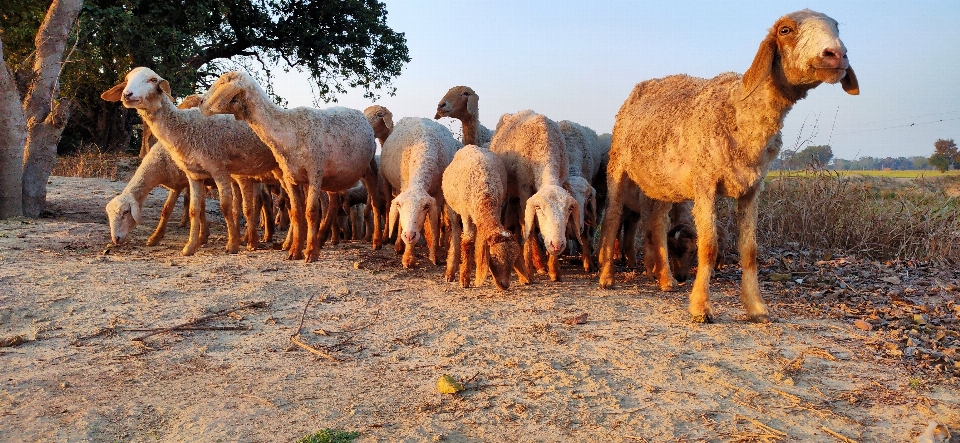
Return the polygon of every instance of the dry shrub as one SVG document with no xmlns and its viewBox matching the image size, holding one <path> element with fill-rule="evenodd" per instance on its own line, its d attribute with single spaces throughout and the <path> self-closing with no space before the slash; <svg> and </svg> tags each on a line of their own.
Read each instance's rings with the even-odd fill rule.
<svg viewBox="0 0 960 443">
<path fill-rule="evenodd" d="M 59 176 L 90 178 L 104 178 L 112 180 L 119 180 L 128 178 L 139 162 L 138 158 L 129 156 L 118 152 L 106 152 L 102 150 L 96 144 L 85 144 L 72 154 L 58 157 L 52 174 Z"/>
<path fill-rule="evenodd" d="M 788 245 L 804 250 L 861 255 L 874 260 L 902 259 L 944 261 L 951 263 L 960 262 L 960 203 L 957 198 L 946 195 L 942 190 L 932 191 L 922 186 L 913 186 L 894 180 L 852 176 L 842 177 L 836 173 L 820 169 L 786 174 L 768 183 L 759 203 L 758 239 L 764 247 L 782 248 Z"/>
</svg>

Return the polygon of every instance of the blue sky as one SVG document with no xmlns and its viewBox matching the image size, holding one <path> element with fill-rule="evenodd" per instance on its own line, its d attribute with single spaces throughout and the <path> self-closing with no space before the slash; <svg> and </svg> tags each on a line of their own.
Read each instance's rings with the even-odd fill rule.
<svg viewBox="0 0 960 443">
<path fill-rule="evenodd" d="M 572 120 L 590 127 L 600 133 L 611 132 L 617 111 L 636 82 L 678 73 L 710 78 L 722 72 L 746 70 L 768 28 L 782 15 L 805 7 L 825 13 L 840 22 L 840 33 L 861 86 L 860 96 L 847 96 L 838 85 L 820 85 L 788 113 L 783 134 L 785 148 L 793 147 L 798 140 L 831 145 L 837 158 L 930 155 L 937 138 L 960 139 L 960 1 L 789 1 L 665 2 L 615 1 L 385 0 L 389 12 L 388 23 L 394 30 L 405 33 L 412 60 L 395 81 L 396 97 L 382 97 L 377 103 L 390 108 L 396 119 L 406 116 L 432 117 L 438 101 L 451 86 L 466 85 L 475 89 L 480 97 L 481 122 L 492 129 L 501 114 L 530 108 L 555 120 Z M 305 75 L 292 73 L 278 77 L 276 92 L 288 100 L 291 106 L 311 106 L 313 102 Z M 338 96 L 339 105 L 362 109 L 371 104 L 360 92 Z M 458 127 L 457 122 L 443 119 L 449 126 Z"/>
</svg>

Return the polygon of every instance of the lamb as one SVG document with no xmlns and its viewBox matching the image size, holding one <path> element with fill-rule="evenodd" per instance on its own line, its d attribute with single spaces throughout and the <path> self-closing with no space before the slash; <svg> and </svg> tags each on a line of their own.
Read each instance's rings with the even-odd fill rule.
<svg viewBox="0 0 960 443">
<path fill-rule="evenodd" d="M 593 180 L 599 170 L 602 154 L 597 135 L 593 130 L 568 120 L 562 120 L 558 124 L 563 135 L 569 163 L 568 172 L 568 185 L 570 193 L 576 199 L 581 210 L 580 227 L 587 230 L 587 226 L 596 226 L 597 215 L 596 204 L 596 191 L 592 185 Z M 581 244 L 581 259 L 586 272 L 591 272 L 592 258 L 592 246 L 590 242 L 591 236 L 586 236 L 586 243 Z M 579 233 L 574 233 L 574 237 L 580 237 Z"/>
<path fill-rule="evenodd" d="M 488 146 L 493 137 L 493 133 L 479 122 L 478 96 L 472 88 L 465 86 L 455 86 L 448 91 L 438 104 L 435 118 L 448 117 L 459 119 L 462 123 L 463 141 L 465 145 L 471 144 L 479 146 Z"/>
<path fill-rule="evenodd" d="M 518 214 L 507 214 L 519 219 L 524 243 L 524 269 L 529 274 L 524 277 L 527 281 L 533 265 L 533 255 L 536 241 L 531 237 L 534 225 L 538 225 L 550 257 L 548 273 L 551 280 L 559 280 L 558 256 L 566 247 L 566 225 L 571 216 L 574 224 L 574 231 L 580 235 L 580 208 L 577 202 L 562 185 L 567 182 L 568 160 L 561 131 L 557 123 L 528 109 L 514 114 L 503 114 L 490 144 L 490 150 L 499 155 L 506 168 L 508 179 L 507 191 L 509 196 L 519 200 Z"/>
<path fill-rule="evenodd" d="M 456 153 L 452 161 L 443 173 L 442 188 L 451 220 L 451 247 L 448 254 L 446 274 L 447 281 L 453 281 L 454 274 L 459 268 L 459 281 L 462 288 L 468 287 L 472 268 L 476 265 L 475 286 L 481 286 L 489 270 L 498 289 L 504 290 L 510 287 L 510 269 L 517 265 L 521 250 L 516 238 L 503 225 L 501 219 L 501 207 L 506 196 L 507 173 L 502 161 L 490 150 L 472 145 L 467 145 Z M 518 266 L 518 276 L 521 284 L 528 284 L 527 272 Z"/>
<path fill-rule="evenodd" d="M 139 115 L 168 150 L 177 166 L 187 174 L 191 193 L 191 223 L 190 238 L 181 253 L 186 256 L 193 255 L 200 243 L 201 219 L 199 215 L 205 195 L 204 179 L 211 177 L 220 191 L 220 205 L 225 218 L 228 234 L 226 249 L 227 253 L 238 253 L 240 240 L 239 225 L 235 217 L 228 216 L 234 212 L 231 178 L 269 174 L 278 167 L 270 151 L 247 126 L 228 117 L 203 117 L 198 109 L 177 109 L 171 100 L 169 83 L 149 68 L 137 67 L 127 74 L 124 81 L 100 95 L 106 101 L 121 101 L 124 107 L 137 109 Z M 259 214 L 255 212 L 252 180 L 242 179 L 240 183 L 243 196 L 243 211 L 247 219 L 247 250 L 255 250 L 259 241 L 256 232 Z"/>
<path fill-rule="evenodd" d="M 161 185 L 169 189 L 169 193 L 162 209 L 158 225 L 146 244 L 150 246 L 157 245 L 165 235 L 168 221 L 176 205 L 180 194 L 189 184 L 186 174 L 178 168 L 165 147 L 157 142 L 147 153 L 134 175 L 121 193 L 114 198 L 105 206 L 111 229 L 111 241 L 118 245 L 125 243 L 128 235 L 136 225 L 142 223 L 141 212 L 143 203 L 152 189 Z M 201 244 L 206 242 L 209 232 L 205 214 L 201 212 Z"/>
<path fill-rule="evenodd" d="M 336 210 L 327 211 L 321 225 L 319 218 L 320 193 L 324 191 L 339 191 L 352 187 L 367 171 L 376 149 L 376 143 L 373 130 L 361 111 L 340 107 L 335 107 L 323 110 L 303 107 L 284 109 L 274 104 L 264 90 L 247 73 L 234 71 L 223 74 L 208 90 L 206 99 L 200 108 L 204 115 L 231 114 L 238 120 L 243 120 L 270 149 L 278 162 L 283 175 L 281 182 L 288 192 L 291 204 L 291 223 L 293 231 L 288 259 L 304 258 L 307 263 L 316 261 L 325 236 L 336 215 Z M 306 251 L 302 252 L 305 233 Z"/>
<path fill-rule="evenodd" d="M 439 264 L 437 255 L 440 233 L 440 210 L 445 206 L 441 185 L 443 171 L 451 161 L 456 151 L 462 147 L 447 128 L 430 119 L 405 117 L 395 125 L 393 131 L 383 144 L 381 158 L 381 170 L 387 195 L 395 195 L 390 205 L 388 220 L 388 233 L 392 233 L 398 222 L 400 227 L 400 238 L 406 246 L 402 260 L 403 267 L 408 268 L 414 265 L 413 250 L 419 238 L 425 219 L 429 215 L 428 234 L 429 259 L 435 265 Z"/>
<path fill-rule="evenodd" d="M 813 88 L 823 83 L 840 83 L 846 92 L 855 96 L 859 91 L 856 77 L 849 65 L 845 48 L 838 36 L 837 22 L 825 15 L 807 9 L 782 16 L 770 30 L 746 74 L 725 73 L 708 80 L 679 75 L 638 83 L 618 113 L 614 129 L 608 169 L 608 197 L 600 254 L 601 271 L 600 286 L 606 288 L 613 284 L 612 253 L 617 224 L 620 219 L 624 184 L 628 179 L 637 183 L 644 194 L 661 202 L 693 200 L 698 249 L 698 267 L 690 298 L 689 311 L 694 322 L 712 322 L 713 314 L 709 301 L 709 282 L 717 251 L 715 195 L 736 197 L 740 257 L 743 270 L 741 296 L 749 321 L 769 322 L 768 310 L 759 293 L 756 243 L 757 199 L 770 164 L 777 156 L 782 145 L 781 130 L 786 113 Z M 662 220 L 670 204 L 656 204 L 653 213 L 653 243 L 658 255 L 659 284 L 662 290 L 672 290 L 677 284 L 667 269 L 666 230 Z"/>
</svg>

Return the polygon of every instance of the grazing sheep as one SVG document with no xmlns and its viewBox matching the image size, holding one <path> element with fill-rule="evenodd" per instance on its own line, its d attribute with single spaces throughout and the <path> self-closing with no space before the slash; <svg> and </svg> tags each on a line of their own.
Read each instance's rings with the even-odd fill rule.
<svg viewBox="0 0 960 443">
<path fill-rule="evenodd" d="M 524 268 L 528 275 L 524 277 L 529 281 L 529 274 L 533 266 L 533 257 L 536 240 L 531 236 L 535 225 L 539 226 L 547 251 L 550 255 L 548 272 L 551 280 L 559 280 L 558 256 L 566 247 L 566 225 L 572 216 L 575 232 L 580 236 L 580 209 L 576 201 L 563 186 L 567 181 L 568 160 L 563 137 L 557 124 L 545 116 L 527 110 L 512 114 L 505 114 L 501 117 L 490 145 L 490 150 L 499 155 L 507 170 L 508 182 L 507 191 L 509 196 L 519 199 L 517 214 L 507 214 L 519 220 L 524 242 Z"/>
<path fill-rule="evenodd" d="M 599 170 L 602 154 L 597 135 L 593 130 L 568 120 L 564 120 L 557 123 L 563 135 L 569 164 L 568 171 L 568 189 L 577 202 L 581 209 L 580 222 L 581 229 L 587 230 L 588 227 L 595 227 L 597 218 L 596 201 L 596 191 L 592 185 L 593 180 Z M 574 237 L 582 237 L 587 241 L 581 245 L 581 258 L 585 272 L 591 272 L 592 264 L 592 252 L 591 235 L 582 235 L 575 233 Z"/>
<path fill-rule="evenodd" d="M 441 183 L 443 172 L 452 159 L 456 151 L 462 147 L 447 128 L 429 119 L 405 117 L 395 125 L 393 131 L 383 144 L 381 158 L 381 171 L 386 189 L 386 195 L 395 195 L 390 204 L 388 219 L 388 233 L 392 233 L 399 221 L 399 238 L 405 245 L 402 263 L 406 269 L 414 264 L 413 251 L 424 225 L 425 218 L 429 215 L 427 244 L 429 249 L 429 258 L 432 263 L 439 264 L 437 255 L 440 233 L 440 210 L 444 205 Z"/>
<path fill-rule="evenodd" d="M 462 123 L 463 141 L 465 145 L 472 144 L 478 146 L 487 146 L 493 138 L 493 133 L 479 122 L 478 96 L 472 88 L 465 86 L 455 86 L 448 91 L 438 104 L 435 118 L 448 117 L 459 119 Z"/>
<path fill-rule="evenodd" d="M 290 196 L 293 233 L 288 258 L 299 259 L 302 255 L 306 262 L 316 261 L 325 236 L 336 216 L 336 210 L 327 211 L 321 224 L 319 218 L 321 192 L 343 190 L 352 187 L 367 171 L 376 149 L 376 143 L 373 130 L 361 111 L 340 107 L 335 107 L 323 110 L 303 107 L 284 109 L 274 104 L 264 90 L 247 73 L 234 71 L 223 74 L 208 90 L 206 99 L 200 108 L 204 115 L 221 114 L 232 114 L 236 119 L 245 121 L 272 151 L 283 173 L 282 183 Z M 305 233 L 307 250 L 301 254 Z M 300 187 L 304 192 L 293 192 L 293 187 Z"/>
<path fill-rule="evenodd" d="M 708 80 L 679 75 L 639 83 L 622 106 L 616 118 L 608 169 L 608 198 L 600 254 L 601 271 L 600 285 L 607 288 L 613 284 L 612 250 L 622 207 L 623 186 L 628 179 L 637 183 L 644 194 L 663 203 L 693 200 L 698 248 L 698 267 L 690 298 L 689 312 L 696 323 L 713 321 L 713 312 L 709 302 L 709 281 L 717 252 L 715 195 L 736 197 L 740 256 L 743 270 L 741 300 L 751 321 L 768 322 L 768 310 L 760 295 L 757 277 L 757 248 L 756 244 L 757 198 L 770 164 L 777 156 L 782 145 L 780 132 L 785 116 L 794 104 L 822 82 L 839 83 L 850 95 L 859 93 L 856 77 L 847 60 L 846 49 L 838 36 L 837 22 L 824 14 L 805 10 L 781 17 L 770 30 L 746 74 L 725 73 Z M 667 264 L 666 228 L 663 215 L 669 208 L 669 204 L 656 204 L 653 213 L 653 244 L 658 256 L 659 283 L 662 290 L 671 290 L 677 286 Z"/>
<path fill-rule="evenodd" d="M 507 173 L 502 161 L 490 150 L 472 145 L 467 145 L 456 153 L 452 161 L 443 173 L 442 188 L 451 220 L 451 247 L 448 254 L 446 274 L 447 281 L 453 281 L 454 274 L 459 268 L 459 280 L 462 287 L 468 287 L 471 270 L 476 265 L 475 286 L 481 286 L 490 268 L 496 288 L 503 290 L 509 288 L 511 268 L 516 267 L 521 250 L 516 238 L 501 223 L 501 207 L 506 196 Z M 519 280 L 521 284 L 529 283 L 524 270 L 517 266 Z"/>
<path fill-rule="evenodd" d="M 159 222 L 154 232 L 145 243 L 149 246 L 157 245 L 165 235 L 168 221 L 176 205 L 180 194 L 189 184 L 187 177 L 177 166 L 163 145 L 157 142 L 146 154 L 143 160 L 124 190 L 105 206 L 111 230 L 111 241 L 118 245 L 125 243 L 128 235 L 136 225 L 142 223 L 141 213 L 144 202 L 153 188 L 162 185 L 168 189 L 169 193 L 162 209 Z M 204 213 L 200 213 L 201 221 L 201 243 L 205 243 L 209 235 L 208 225 Z"/>
<path fill-rule="evenodd" d="M 238 253 L 240 240 L 239 225 L 235 217 L 229 217 L 235 211 L 231 179 L 269 174 L 278 167 L 271 152 L 246 125 L 228 117 L 204 117 L 198 109 L 176 109 L 169 95 L 170 88 L 167 81 L 148 68 L 138 67 L 126 75 L 126 80 L 100 95 L 106 101 L 121 101 L 124 107 L 137 109 L 139 115 L 168 150 L 173 160 L 188 177 L 191 194 L 191 229 L 189 241 L 182 251 L 182 255 L 193 255 L 200 243 L 200 212 L 205 195 L 204 179 L 213 178 L 219 190 L 221 208 L 227 225 L 228 237 L 226 248 L 228 253 Z M 240 180 L 243 197 L 243 210 L 248 222 L 247 230 L 248 250 L 256 249 L 258 241 L 256 230 L 258 224 L 251 180 Z"/>
</svg>

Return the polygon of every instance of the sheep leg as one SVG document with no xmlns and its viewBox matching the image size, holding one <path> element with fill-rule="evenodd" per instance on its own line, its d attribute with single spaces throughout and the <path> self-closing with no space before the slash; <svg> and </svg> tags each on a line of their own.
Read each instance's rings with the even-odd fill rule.
<svg viewBox="0 0 960 443">
<path fill-rule="evenodd" d="M 206 198 L 204 195 L 200 200 L 199 207 L 198 211 L 200 220 L 200 236 L 199 241 L 200 245 L 204 245 L 208 243 L 210 232 L 209 223 L 206 214 Z"/>
<path fill-rule="evenodd" d="M 741 259 L 742 272 L 741 295 L 741 300 L 747 312 L 748 319 L 753 322 L 764 323 L 769 321 L 769 316 L 767 308 L 761 297 L 759 290 L 757 260 L 756 226 L 758 213 L 757 208 L 757 198 L 759 191 L 757 186 L 738 199 L 737 208 L 737 216 L 739 231 L 738 247 Z"/>
<path fill-rule="evenodd" d="M 238 253 L 240 240 L 239 235 L 239 227 L 235 211 L 233 183 L 229 176 L 225 177 L 215 177 L 214 180 L 217 184 L 220 195 L 220 207 L 226 224 L 228 235 L 226 248 L 226 252 L 230 254 Z"/>
<path fill-rule="evenodd" d="M 271 195 L 262 184 L 259 192 L 260 198 L 257 200 L 260 202 L 261 210 L 261 218 L 264 231 L 264 235 L 261 241 L 263 243 L 271 243 L 276 231 L 274 208 Z"/>
<path fill-rule="evenodd" d="M 461 222 L 465 224 L 468 223 L 468 216 L 461 216 L 448 207 L 446 209 L 450 215 L 451 237 L 451 247 L 448 249 L 445 275 L 446 281 L 451 282 L 455 280 L 456 274 L 460 269 L 461 254 Z M 460 280 L 462 288 L 464 281 L 462 271 Z"/>
<path fill-rule="evenodd" d="M 184 195 L 183 204 L 183 211 L 181 219 L 178 225 L 180 227 L 188 227 L 190 223 L 189 207 L 191 195 L 189 186 L 183 190 Z"/>
<path fill-rule="evenodd" d="M 620 171 L 614 171 L 614 162 L 608 167 L 607 184 L 608 189 L 606 210 L 601 228 L 601 242 L 598 257 L 600 269 L 599 283 L 602 288 L 611 288 L 614 282 L 614 269 L 613 256 L 614 244 L 619 230 L 623 208 L 621 199 L 624 190 L 625 174 Z M 622 248 L 629 239 L 626 236 L 621 244 Z"/>
<path fill-rule="evenodd" d="M 548 275 L 550 280 L 555 282 L 560 281 L 560 274 L 559 255 L 554 255 L 550 254 L 548 257 Z"/>
<path fill-rule="evenodd" d="M 636 240 L 641 222 L 641 214 L 625 208 L 624 212 L 623 233 L 623 237 L 620 243 L 622 250 L 622 255 L 625 260 L 627 266 L 636 270 L 637 264 Z M 647 257 L 646 250 L 644 257 Z M 644 238 L 646 239 L 646 233 Z"/>
<path fill-rule="evenodd" d="M 261 202 L 252 180 L 248 178 L 242 178 L 237 180 L 240 191 L 242 210 L 247 223 L 245 235 L 247 242 L 247 251 L 254 251 L 258 248 L 259 238 L 257 231 L 260 221 L 259 219 Z"/>
<path fill-rule="evenodd" d="M 695 323 L 713 323 L 712 309 L 709 302 L 709 283 L 717 253 L 715 199 L 715 184 L 696 188 L 693 212 L 697 234 L 698 258 L 697 273 L 690 296 L 689 311 Z M 669 264 L 666 269 L 661 269 L 661 280 L 664 274 L 670 275 Z M 665 233 L 662 234 L 665 240 Z"/>
<path fill-rule="evenodd" d="M 441 228 L 441 216 L 440 212 L 445 205 L 445 200 L 441 197 L 436 198 L 436 205 L 429 211 L 427 223 L 428 229 L 427 236 L 429 256 L 429 261 L 435 265 L 439 265 L 438 252 L 440 248 Z"/>
<path fill-rule="evenodd" d="M 202 200 L 205 196 L 205 187 L 203 182 L 191 178 L 189 181 L 191 191 L 190 208 L 191 229 L 188 241 L 180 253 L 184 256 L 193 256 L 200 243 L 200 227 L 201 215 L 198 213 L 203 210 Z"/>
<path fill-rule="evenodd" d="M 677 290 L 678 284 L 670 269 L 666 234 L 668 229 L 669 223 L 667 215 L 672 206 L 671 202 L 654 201 L 652 211 L 645 223 L 646 238 L 650 239 L 645 241 L 645 253 L 644 260 L 645 268 L 657 278 L 661 291 L 670 292 Z"/>
<path fill-rule="evenodd" d="M 593 271 L 593 266 L 592 257 L 593 253 L 590 238 L 584 232 L 580 232 L 577 234 L 578 240 L 581 246 L 581 258 L 584 269 L 585 272 L 589 273 Z"/>
<path fill-rule="evenodd" d="M 307 189 L 305 206 L 306 210 L 307 227 L 306 236 L 306 250 L 304 254 L 304 259 L 307 264 L 316 261 L 319 257 L 319 252 L 322 243 L 321 240 L 325 240 L 325 235 L 329 232 L 330 226 L 327 220 L 332 213 L 335 217 L 335 211 L 327 211 L 321 225 L 321 193 L 324 193 L 320 188 L 319 178 L 312 179 Z M 330 207 L 335 208 L 335 205 L 329 205 Z"/>
<path fill-rule="evenodd" d="M 178 201 L 180 193 L 180 190 L 170 189 L 168 195 L 161 212 L 159 222 L 153 234 L 148 239 L 146 243 L 147 246 L 154 246 L 158 244 L 165 235 L 166 230 L 169 219 Z"/>
<path fill-rule="evenodd" d="M 292 260 L 299 260 L 304 258 L 303 253 L 305 228 L 306 222 L 304 211 L 304 200 L 302 187 L 290 181 L 288 185 L 289 213 L 290 225 L 288 238 L 289 242 L 287 259 Z"/>
</svg>

